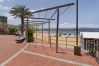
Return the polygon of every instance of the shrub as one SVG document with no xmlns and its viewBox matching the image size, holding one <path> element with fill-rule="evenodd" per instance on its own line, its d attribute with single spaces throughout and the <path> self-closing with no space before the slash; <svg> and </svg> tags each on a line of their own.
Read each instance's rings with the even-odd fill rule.
<svg viewBox="0 0 99 66">
<path fill-rule="evenodd" d="M 7 24 L 1 23 L 0 24 L 0 34 L 6 34 L 7 32 Z"/>
<path fill-rule="evenodd" d="M 10 34 L 16 34 L 17 31 L 18 33 L 18 28 L 16 26 L 10 25 L 9 24 L 8 30 Z"/>
<path fill-rule="evenodd" d="M 29 27 L 28 26 L 28 31 L 27 29 L 28 35 L 27 42 L 33 42 L 34 41 L 33 32 L 34 34 L 33 28 Z"/>
</svg>

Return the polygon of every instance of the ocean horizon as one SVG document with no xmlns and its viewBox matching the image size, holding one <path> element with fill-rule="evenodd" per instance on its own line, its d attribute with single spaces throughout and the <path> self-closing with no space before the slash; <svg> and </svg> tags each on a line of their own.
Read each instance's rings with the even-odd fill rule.
<svg viewBox="0 0 99 66">
<path fill-rule="evenodd" d="M 71 34 L 75 34 L 76 33 L 76 29 L 74 28 L 60 28 L 59 31 L 59 35 L 61 33 L 62 34 L 66 33 L 66 34 L 70 33 Z M 79 28 L 79 30 L 77 31 L 82 32 L 99 32 L 99 28 Z M 54 29 L 51 29 L 51 33 L 54 34 L 56 33 L 56 29 L 52 28 Z M 44 31 L 48 31 L 48 29 L 44 29 Z"/>
</svg>

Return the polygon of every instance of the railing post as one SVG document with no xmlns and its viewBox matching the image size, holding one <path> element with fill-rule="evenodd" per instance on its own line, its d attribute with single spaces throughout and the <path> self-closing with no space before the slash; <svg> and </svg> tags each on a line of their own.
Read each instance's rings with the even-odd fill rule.
<svg viewBox="0 0 99 66">
<path fill-rule="evenodd" d="M 42 25 L 42 45 L 43 43 L 43 23 Z"/>
<path fill-rule="evenodd" d="M 50 37 L 50 48 L 51 46 L 51 35 Z"/>
<path fill-rule="evenodd" d="M 67 47 L 67 35 L 66 37 L 66 49 Z"/>
<path fill-rule="evenodd" d="M 27 17 L 27 22 L 26 33 L 26 40 L 28 43 L 28 28 L 29 24 L 28 23 L 29 19 Z"/>
<path fill-rule="evenodd" d="M 37 24 L 36 26 L 36 41 L 37 39 Z"/>
<path fill-rule="evenodd" d="M 50 21 L 49 19 L 48 28 L 48 43 L 50 43 Z"/>
<path fill-rule="evenodd" d="M 59 25 L 59 8 L 57 8 L 57 23 L 56 34 L 56 54 L 58 51 L 58 37 Z"/>
</svg>

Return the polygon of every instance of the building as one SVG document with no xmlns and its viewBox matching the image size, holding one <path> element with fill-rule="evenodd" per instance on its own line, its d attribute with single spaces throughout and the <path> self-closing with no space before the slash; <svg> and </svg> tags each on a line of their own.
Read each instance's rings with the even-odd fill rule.
<svg viewBox="0 0 99 66">
<path fill-rule="evenodd" d="M 85 50 L 86 50 L 90 53 L 95 53 L 93 52 L 97 53 L 98 51 L 98 55 L 99 55 L 99 32 L 81 32 L 80 34 L 80 38 L 81 42 L 80 40 L 81 44 L 81 45 L 84 49 Z M 97 50 L 97 49 L 98 49 L 98 50 Z"/>
<path fill-rule="evenodd" d="M 0 23 L 3 23 L 7 24 L 7 17 L 3 16 L 0 16 Z"/>
<path fill-rule="evenodd" d="M 3 16 L 0 16 L 0 33 L 4 33 L 7 29 L 7 17 Z"/>
</svg>

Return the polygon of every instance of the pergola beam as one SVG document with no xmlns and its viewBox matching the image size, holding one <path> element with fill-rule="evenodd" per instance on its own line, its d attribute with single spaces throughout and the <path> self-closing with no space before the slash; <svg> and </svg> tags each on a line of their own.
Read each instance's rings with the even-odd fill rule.
<svg viewBox="0 0 99 66">
<path fill-rule="evenodd" d="M 30 23 L 49 23 L 49 21 L 29 21 L 31 22 L 27 22 Z M 25 21 L 25 23 L 26 23 L 26 22 Z"/>
<path fill-rule="evenodd" d="M 41 25 L 46 23 L 35 23 L 32 25 Z"/>
<path fill-rule="evenodd" d="M 75 3 L 71 3 L 63 5 L 62 5 L 50 8 L 40 10 L 32 12 L 33 14 L 36 13 L 46 11 L 55 9 L 64 7 L 69 6 L 75 5 L 73 4 Z"/>
<path fill-rule="evenodd" d="M 54 20 L 56 19 L 44 18 L 28 18 L 31 19 L 37 19 L 48 20 Z"/>
</svg>

